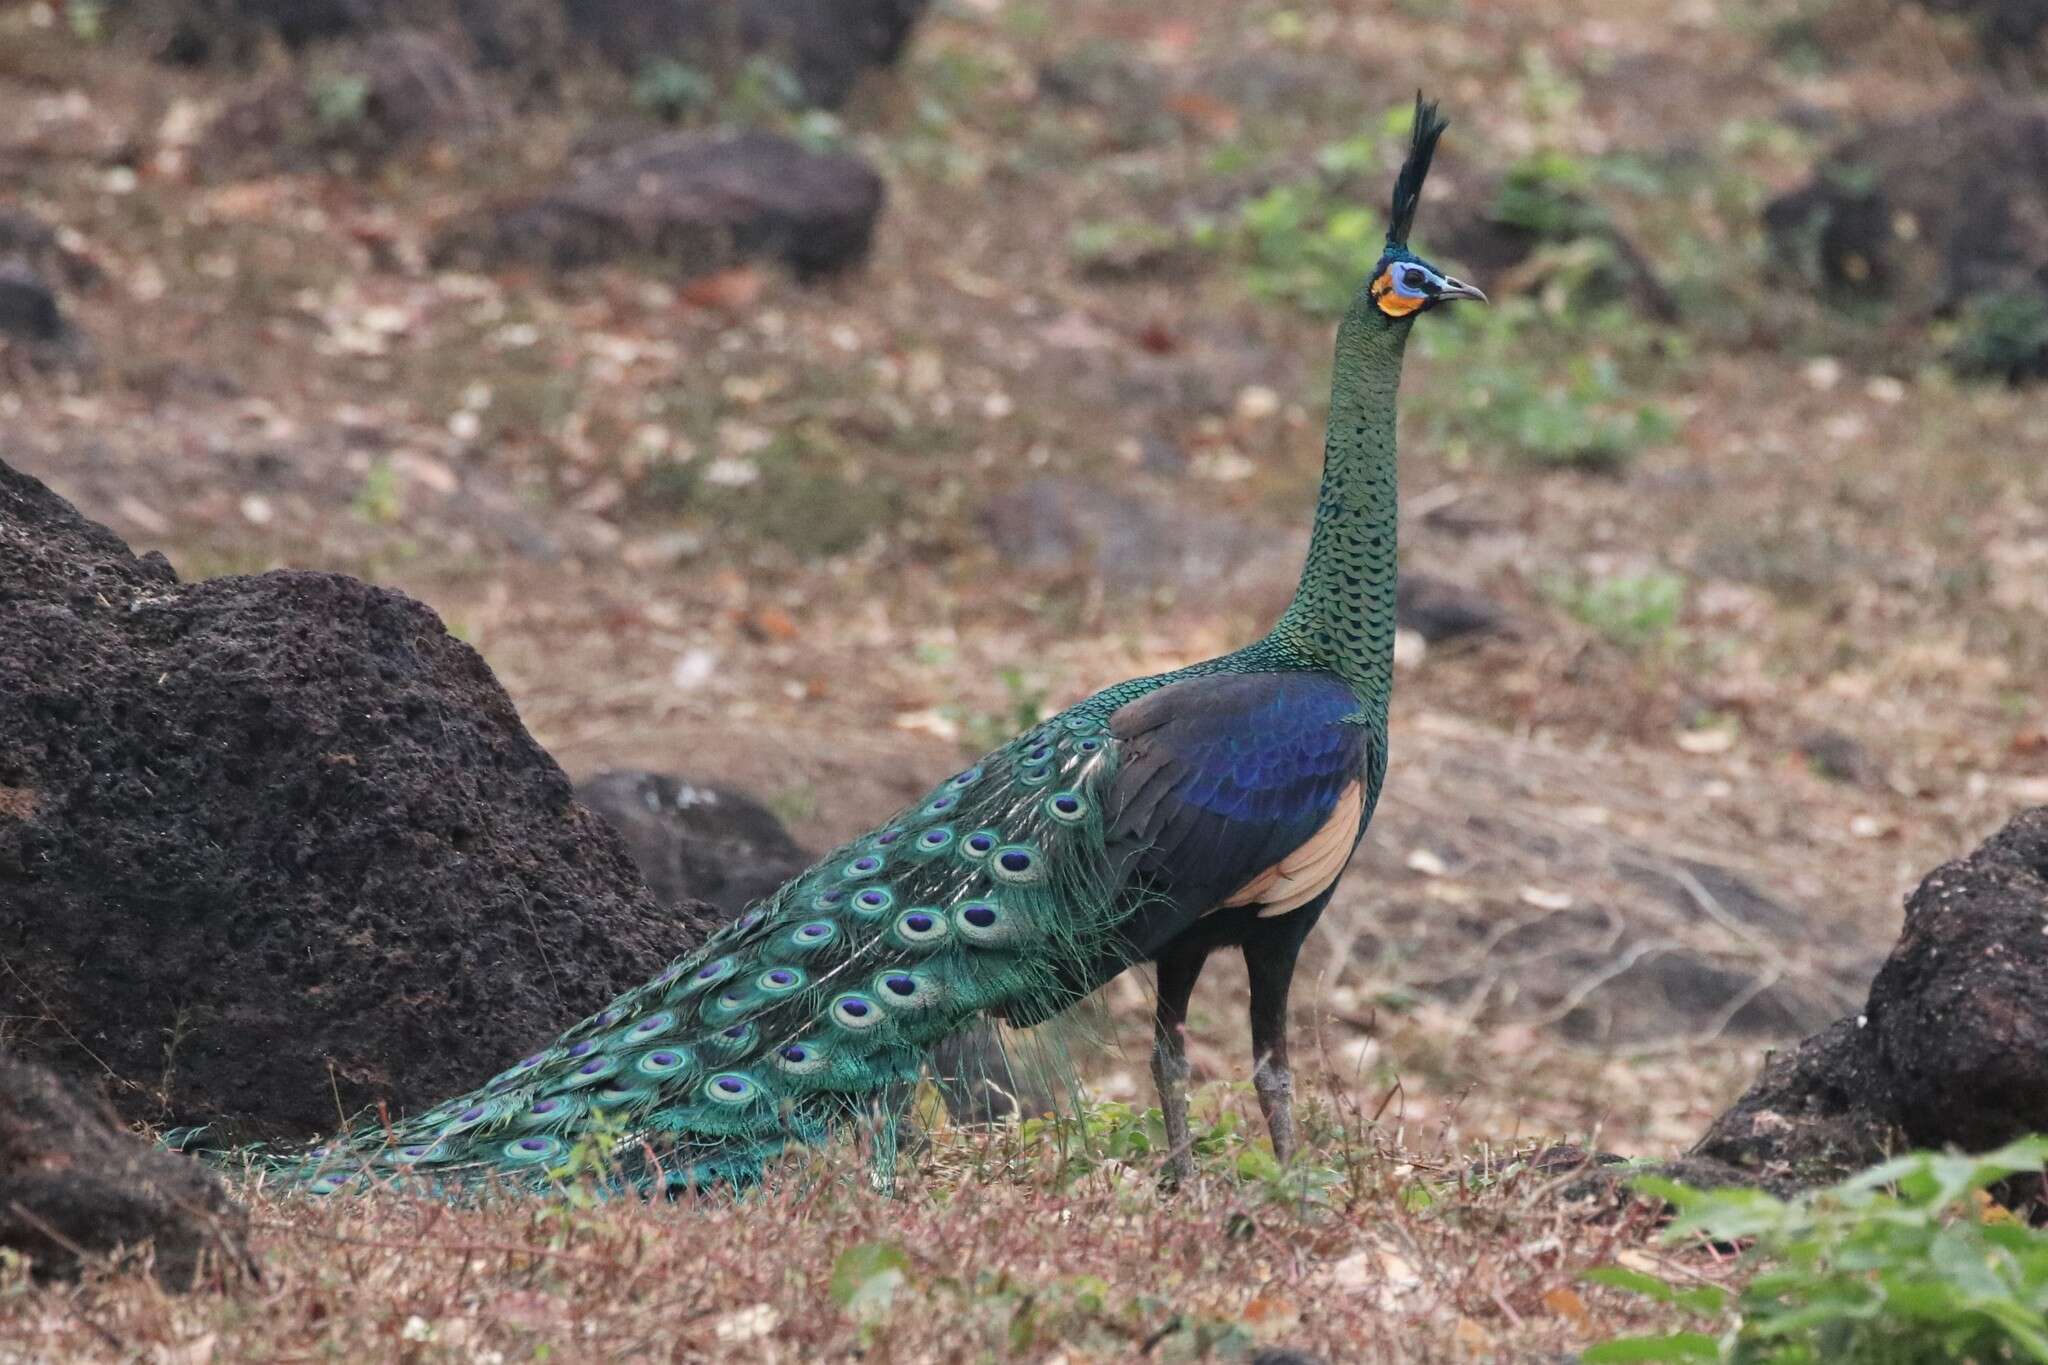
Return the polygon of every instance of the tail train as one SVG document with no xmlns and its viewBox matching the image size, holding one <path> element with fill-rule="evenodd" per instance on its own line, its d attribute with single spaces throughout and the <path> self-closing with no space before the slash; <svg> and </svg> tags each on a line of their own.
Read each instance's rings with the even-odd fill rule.
<svg viewBox="0 0 2048 1365">
<path fill-rule="evenodd" d="M 1117 956 L 1115 929 L 1130 900 L 1105 836 L 1104 799 L 1115 776 L 1116 752 L 1100 719 L 1078 711 L 1043 724 L 947 781 L 876 830 L 836 850 L 686 956 L 470 1093 L 391 1124 L 370 1124 L 281 1166 L 284 1177 L 321 1194 L 377 1183 L 428 1184 L 438 1191 L 495 1179 L 540 1185 L 580 1167 L 599 1148 L 612 1181 L 644 1190 L 750 1184 L 790 1144 L 816 1144 L 917 1077 L 933 1047 L 985 1012 L 1040 1020 L 1070 1005 Z"/>
</svg>

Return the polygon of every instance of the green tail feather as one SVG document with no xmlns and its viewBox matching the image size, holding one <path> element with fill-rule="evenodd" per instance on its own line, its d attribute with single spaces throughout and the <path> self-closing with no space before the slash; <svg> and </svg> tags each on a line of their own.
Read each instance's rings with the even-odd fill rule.
<svg viewBox="0 0 2048 1365">
<path fill-rule="evenodd" d="M 1072 1002 L 1072 968 L 1103 956 L 1128 905 L 1105 846 L 1103 804 L 1118 758 L 1098 711 L 1076 709 L 1010 742 L 865 837 L 838 849 L 665 971 L 470 1093 L 388 1126 L 370 1125 L 282 1166 L 285 1177 L 318 1194 L 389 1181 L 443 1193 L 500 1178 L 535 1185 L 598 1165 L 607 1181 L 641 1190 L 749 1184 L 790 1144 L 814 1144 L 918 1074 L 930 1048 L 985 1011 L 1046 1016 Z"/>
</svg>

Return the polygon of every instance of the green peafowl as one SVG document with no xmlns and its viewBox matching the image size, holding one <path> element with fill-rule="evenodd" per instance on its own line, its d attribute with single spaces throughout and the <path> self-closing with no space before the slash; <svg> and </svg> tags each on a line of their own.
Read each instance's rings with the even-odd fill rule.
<svg viewBox="0 0 2048 1365">
<path fill-rule="evenodd" d="M 540 1184 L 582 1144 L 601 1135 L 612 1180 L 645 1191 L 748 1185 L 787 1147 L 820 1143 L 841 1123 L 893 1107 L 936 1045 L 984 1013 L 1021 1026 L 1046 1021 L 1136 962 L 1158 965 L 1154 1060 L 1174 1179 L 1192 1176 L 1183 1027 L 1191 991 L 1211 952 L 1235 945 L 1248 962 L 1254 1085 L 1280 1160 L 1295 1153 L 1286 1010 L 1296 959 L 1370 819 L 1385 776 L 1396 584 L 1396 394 L 1407 337 L 1417 317 L 1444 302 L 1485 296 L 1415 256 L 1406 243 L 1443 120 L 1418 94 L 1411 147 L 1396 182 L 1386 250 L 1338 328 L 1323 477 L 1305 569 L 1292 602 L 1265 638 L 1221 657 L 1103 689 L 999 748 L 872 832 L 836 850 L 668 968 L 467 1095 L 388 1125 L 371 1125 L 311 1153 L 290 1171 L 305 1188 L 323 1193 L 393 1178 L 449 1189 L 492 1176 Z M 877 1126 L 886 1160 L 893 1119 Z"/>
</svg>

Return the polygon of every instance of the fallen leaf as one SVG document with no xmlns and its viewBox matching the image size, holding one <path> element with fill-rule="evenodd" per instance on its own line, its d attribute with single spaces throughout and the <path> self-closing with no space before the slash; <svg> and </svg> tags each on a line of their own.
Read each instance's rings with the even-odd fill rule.
<svg viewBox="0 0 2048 1365">
<path fill-rule="evenodd" d="M 781 1322 L 781 1315 L 772 1305 L 759 1303 L 754 1305 L 723 1314 L 712 1322 L 713 1335 L 720 1341 L 734 1344 L 754 1341 L 772 1335 Z"/>
<path fill-rule="evenodd" d="M 1190 91 L 1170 97 L 1165 103 L 1166 109 L 1186 125 L 1219 138 L 1227 138 L 1235 135 L 1241 123 L 1241 115 L 1235 107 L 1217 97 L 1198 91 Z"/>
<path fill-rule="evenodd" d="M 1577 1327 L 1585 1329 L 1590 1327 L 1590 1316 L 1582 1298 L 1570 1287 L 1557 1287 L 1544 1293 L 1541 1302 L 1554 1313 L 1569 1320 Z"/>
<path fill-rule="evenodd" d="M 760 639 L 776 641 L 792 641 L 800 637 L 801 629 L 793 617 L 787 612 L 776 606 L 766 606 L 755 610 L 746 617 L 744 624 L 749 633 Z"/>
<path fill-rule="evenodd" d="M 742 312 L 752 307 L 758 300 L 765 286 L 765 280 L 760 271 L 748 266 L 739 266 L 695 279 L 681 286 L 677 292 L 678 298 L 691 305 L 731 313 Z"/>
</svg>

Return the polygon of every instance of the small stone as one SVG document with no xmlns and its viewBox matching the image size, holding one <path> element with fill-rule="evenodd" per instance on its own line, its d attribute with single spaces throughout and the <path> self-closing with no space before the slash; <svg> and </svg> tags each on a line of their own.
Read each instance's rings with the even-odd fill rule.
<svg viewBox="0 0 2048 1365">
<path fill-rule="evenodd" d="M 1260 421 L 1271 417 L 1278 413 L 1281 403 L 1279 395 L 1272 388 L 1262 385 L 1250 385 L 1239 391 L 1236 401 L 1236 414 L 1241 420 Z"/>
<path fill-rule="evenodd" d="M 1439 877 L 1447 874 L 1448 868 L 1444 860 L 1434 852 L 1426 848 L 1416 848 L 1407 855 L 1405 864 L 1408 869 L 1428 877 Z"/>
</svg>

